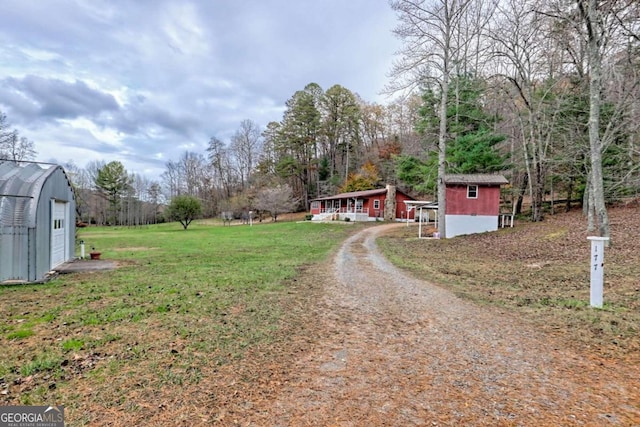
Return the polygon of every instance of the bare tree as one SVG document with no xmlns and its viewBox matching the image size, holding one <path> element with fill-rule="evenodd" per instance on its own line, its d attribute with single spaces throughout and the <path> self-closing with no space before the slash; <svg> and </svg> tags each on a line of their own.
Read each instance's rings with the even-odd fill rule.
<svg viewBox="0 0 640 427">
<path fill-rule="evenodd" d="M 130 174 L 131 186 L 130 198 L 128 202 L 128 224 L 137 226 L 150 223 L 152 215 L 151 206 L 148 200 L 150 181 L 147 177 L 137 173 Z"/>
<path fill-rule="evenodd" d="M 446 206 L 444 177 L 446 170 L 446 162 L 445 158 L 448 134 L 447 113 L 449 86 L 451 74 L 459 71 L 459 64 L 468 60 L 464 55 L 471 38 L 463 33 L 467 30 L 465 24 L 470 6 L 473 2 L 469 0 L 393 0 L 390 5 L 396 12 L 400 23 L 395 30 L 395 35 L 404 42 L 400 53 L 401 59 L 395 62 L 392 72 L 393 82 L 388 88 L 389 91 L 399 91 L 434 85 L 438 87 L 440 97 L 438 147 L 438 214 L 440 236 L 446 237 Z"/>
<path fill-rule="evenodd" d="M 34 147 L 34 143 L 25 137 L 20 137 L 18 130 L 11 130 L 5 114 L 0 111 L 0 159 L 4 159 L 14 161 L 13 162 L 34 160 L 37 153 Z"/>
<path fill-rule="evenodd" d="M 99 171 L 106 166 L 106 162 L 102 160 L 98 160 L 94 161 L 89 161 L 85 167 L 85 173 L 88 180 L 87 192 L 83 193 L 87 196 L 87 204 L 89 212 L 89 220 L 96 223 L 98 225 L 102 225 L 106 224 L 108 207 L 107 197 L 103 193 L 94 191 L 94 184 L 98 177 Z"/>
<path fill-rule="evenodd" d="M 405 97 L 401 97 L 386 105 L 384 109 L 384 116 L 385 124 L 389 138 L 401 145 L 402 153 L 410 155 L 421 156 L 424 152 L 424 148 L 420 136 L 415 130 L 415 125 L 419 118 L 418 113 L 421 103 L 420 95 L 415 94 Z"/>
<path fill-rule="evenodd" d="M 172 160 L 170 160 L 165 163 L 165 170 L 162 174 L 161 177 L 166 193 L 167 198 L 170 199 L 180 194 L 181 194 L 181 184 L 180 169 L 178 163 Z"/>
<path fill-rule="evenodd" d="M 561 67 L 562 58 L 557 58 L 553 55 L 543 30 L 548 23 L 529 6 L 523 7 L 522 1 L 508 0 L 501 4 L 489 35 L 492 41 L 494 77 L 506 81 L 505 94 L 504 113 L 516 126 L 517 132 L 514 139 L 520 141 L 522 157 L 524 162 L 532 205 L 532 221 L 539 221 L 543 219 L 543 203 L 548 163 L 547 154 L 554 135 L 555 127 L 555 116 L 558 111 L 553 105 L 549 105 L 554 88 L 553 84 L 556 71 Z"/>
<path fill-rule="evenodd" d="M 588 45 L 587 54 L 589 62 L 590 111 L 589 116 L 589 134 L 591 157 L 591 167 L 590 174 L 591 180 L 589 188 L 593 193 L 594 211 L 600 236 L 610 237 L 610 226 L 605 201 L 602 165 L 602 157 L 603 147 L 600 135 L 602 76 L 603 49 L 606 44 L 606 38 L 610 31 L 607 21 L 607 15 L 602 13 L 600 2 L 596 0 L 576 0 L 580 16 L 586 28 Z"/>
<path fill-rule="evenodd" d="M 198 196 L 203 188 L 203 172 L 207 169 L 206 162 L 202 154 L 186 151 L 185 150 L 178 163 L 179 181 L 183 192 L 180 194 L 186 194 L 194 196 Z"/>
<path fill-rule="evenodd" d="M 235 179 L 234 176 L 234 169 L 231 164 L 229 151 L 225 143 L 221 140 L 213 136 L 209 141 L 207 149 L 209 164 L 212 171 L 212 183 L 226 199 L 232 196 L 232 185 Z"/>
<path fill-rule="evenodd" d="M 260 155 L 261 149 L 261 133 L 258 125 L 251 120 L 242 120 L 239 128 L 232 137 L 231 142 L 231 149 L 238 165 L 238 169 L 240 177 L 240 184 L 243 189 L 247 186 Z"/>
<path fill-rule="evenodd" d="M 9 141 L 6 151 L 9 151 L 10 159 L 14 161 L 25 161 L 34 160 L 37 153 L 34 147 L 34 143 L 25 137 L 19 137 L 17 131 L 14 131 Z"/>
<path fill-rule="evenodd" d="M 5 146 L 9 139 L 13 136 L 13 131 L 10 130 L 10 126 L 7 120 L 7 116 L 0 111 L 0 159 L 9 159 L 9 153 L 5 150 Z"/>
<path fill-rule="evenodd" d="M 66 163 L 62 165 L 74 189 L 76 200 L 76 208 L 77 220 L 85 222 L 90 222 L 91 218 L 91 208 L 90 204 L 93 185 L 92 186 L 93 181 L 89 176 L 88 171 L 76 165 L 72 159 Z"/>
<path fill-rule="evenodd" d="M 298 203 L 299 201 L 294 198 L 292 189 L 289 185 L 285 184 L 270 188 L 265 188 L 259 191 L 256 198 L 255 207 L 260 210 L 269 212 L 274 222 L 276 221 L 279 214 L 293 211 Z"/>
<path fill-rule="evenodd" d="M 151 206 L 151 219 L 152 223 L 156 223 L 158 219 L 158 210 L 159 206 L 162 201 L 162 197 L 161 186 L 157 181 L 151 181 L 148 187 L 147 192 L 147 198 Z"/>
<path fill-rule="evenodd" d="M 606 203 L 605 172 L 603 166 L 603 155 L 624 132 L 632 132 L 631 119 L 635 106 L 634 95 L 639 84 L 637 73 L 632 66 L 620 66 L 621 58 L 632 58 L 634 50 L 638 49 L 638 30 L 640 26 L 640 8 L 637 3 L 623 0 L 605 2 L 594 0 L 554 0 L 540 13 L 553 19 L 557 26 L 571 28 L 575 46 L 581 46 L 582 50 L 566 47 L 577 73 L 588 85 L 588 105 L 589 177 L 588 194 L 585 198 L 587 212 L 589 216 L 588 229 L 594 228 L 594 219 L 600 236 L 610 237 L 610 229 Z M 603 104 L 607 104 L 607 114 L 603 117 Z M 608 189 L 610 193 L 615 185 L 610 184 Z"/>
</svg>

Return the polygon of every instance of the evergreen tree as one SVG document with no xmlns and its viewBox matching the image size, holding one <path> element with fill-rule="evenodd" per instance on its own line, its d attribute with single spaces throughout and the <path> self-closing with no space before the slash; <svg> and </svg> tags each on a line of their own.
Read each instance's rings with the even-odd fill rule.
<svg viewBox="0 0 640 427">
<path fill-rule="evenodd" d="M 274 138 L 274 144 L 277 157 L 275 168 L 277 174 L 290 182 L 295 198 L 301 200 L 306 207 L 315 175 L 314 172 L 318 149 L 318 140 L 320 133 L 320 125 L 321 115 L 318 109 L 318 96 L 322 91 L 317 84 L 311 83 L 302 91 L 298 91 L 286 103 L 287 108 L 281 123 Z"/>
<path fill-rule="evenodd" d="M 460 76 L 450 81 L 447 112 L 447 121 L 449 125 L 449 137 L 446 152 L 447 173 L 461 173 L 468 174 L 496 172 L 505 168 L 505 156 L 499 152 L 498 145 L 505 140 L 505 136 L 495 133 L 494 128 L 498 118 L 494 115 L 487 113 L 483 104 L 484 84 L 481 80 L 468 76 Z M 428 88 L 423 92 L 423 104 L 419 111 L 420 119 L 416 124 L 416 131 L 423 135 L 427 152 L 426 159 L 421 159 L 409 156 L 402 156 L 397 159 L 398 177 L 411 187 L 418 191 L 432 193 L 437 184 L 438 154 L 434 139 L 437 134 L 439 120 L 438 115 L 438 95 Z"/>
<path fill-rule="evenodd" d="M 103 192 L 109 203 L 109 213 L 107 221 L 112 225 L 117 223 L 118 216 L 121 199 L 131 186 L 129 175 L 121 162 L 117 161 L 113 161 L 98 169 L 95 180 L 95 184 L 99 191 Z"/>
</svg>

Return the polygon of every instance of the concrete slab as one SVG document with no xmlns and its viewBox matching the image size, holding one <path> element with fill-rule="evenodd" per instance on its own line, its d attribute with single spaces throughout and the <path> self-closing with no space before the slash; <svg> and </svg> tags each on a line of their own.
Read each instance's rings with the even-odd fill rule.
<svg viewBox="0 0 640 427">
<path fill-rule="evenodd" d="M 78 259 L 62 264 L 53 270 L 60 274 L 97 271 L 111 270 L 116 268 L 116 262 L 107 260 L 84 260 Z"/>
<path fill-rule="evenodd" d="M 116 261 L 102 260 L 83 260 L 77 259 L 63 264 L 57 267 L 45 275 L 42 279 L 31 282 L 23 280 L 9 280 L 0 282 L 0 286 L 14 286 L 46 283 L 54 279 L 60 274 L 64 274 L 81 272 L 104 271 L 116 269 L 117 265 Z"/>
</svg>

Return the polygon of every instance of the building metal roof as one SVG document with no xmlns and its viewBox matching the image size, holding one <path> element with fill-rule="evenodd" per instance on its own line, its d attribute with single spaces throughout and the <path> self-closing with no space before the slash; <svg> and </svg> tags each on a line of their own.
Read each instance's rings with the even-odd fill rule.
<svg viewBox="0 0 640 427">
<path fill-rule="evenodd" d="M 438 202 L 436 201 L 423 201 L 411 200 L 407 200 L 403 202 L 409 207 L 421 208 L 428 209 L 438 209 Z"/>
<path fill-rule="evenodd" d="M 508 184 L 508 180 L 504 176 L 500 175 L 492 174 L 446 174 L 444 180 L 446 184 L 459 184 L 466 185 L 470 184 L 487 185 L 501 185 Z"/>
<path fill-rule="evenodd" d="M 34 163 L 15 163 L 11 161 L 0 162 L 0 226 L 24 225 L 35 228 L 36 210 L 42 186 L 48 177 L 55 172 L 56 168 L 51 165 L 44 165 L 44 167 Z"/>
<path fill-rule="evenodd" d="M 358 198 L 362 198 L 374 196 L 379 195 L 386 194 L 387 190 L 386 187 L 381 189 L 367 190 L 361 191 L 342 193 L 331 196 L 313 199 L 312 201 L 333 200 L 339 199 Z M 398 192 L 403 193 L 397 190 Z"/>
</svg>

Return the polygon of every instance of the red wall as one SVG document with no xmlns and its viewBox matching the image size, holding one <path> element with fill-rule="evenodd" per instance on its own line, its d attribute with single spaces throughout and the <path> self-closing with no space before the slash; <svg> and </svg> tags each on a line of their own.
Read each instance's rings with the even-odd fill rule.
<svg viewBox="0 0 640 427">
<path fill-rule="evenodd" d="M 368 209 L 369 217 L 376 217 L 376 211 L 374 208 L 374 200 L 380 200 L 379 211 L 377 217 L 382 218 L 384 217 L 384 206 L 386 198 L 386 194 L 378 194 L 380 195 L 371 196 L 364 200 L 363 201 L 363 209 Z M 396 192 L 396 218 L 402 218 L 406 219 L 406 205 L 403 200 L 414 200 L 400 192 Z M 319 209 L 310 209 L 310 214 L 319 214 L 321 209 L 323 209 L 328 201 L 324 200 L 318 202 Z M 409 213 L 409 218 L 413 220 L 415 213 L 415 209 Z M 346 200 L 342 200 L 341 208 L 346 208 Z M 404 211 L 404 217 L 402 214 Z"/>
<path fill-rule="evenodd" d="M 404 201 L 407 200 L 414 200 L 402 193 L 398 192 L 396 194 L 396 218 L 400 218 L 407 219 L 407 207 Z M 415 215 L 415 209 L 412 209 L 409 213 L 409 219 L 413 219 Z M 402 214 L 404 211 L 404 215 Z"/>
<path fill-rule="evenodd" d="M 323 202 L 319 201 L 317 201 L 316 203 L 318 207 L 316 208 L 313 207 L 314 205 L 314 202 L 312 202 L 310 210 L 310 213 L 315 215 L 316 214 L 320 214 L 321 209 L 323 205 Z"/>
<path fill-rule="evenodd" d="M 478 185 L 478 197 L 475 199 L 467 198 L 467 185 L 447 185 L 446 190 L 446 214 L 451 215 L 488 215 L 495 216 L 499 215 L 500 201 L 500 186 L 484 186 Z"/>
<path fill-rule="evenodd" d="M 373 217 L 384 218 L 384 205 L 386 198 L 386 194 L 381 194 L 379 195 L 373 196 L 364 200 L 363 203 L 363 209 L 368 209 L 368 216 Z M 378 215 L 376 215 L 376 209 L 374 209 L 374 200 L 379 200 L 379 204 Z"/>
</svg>

